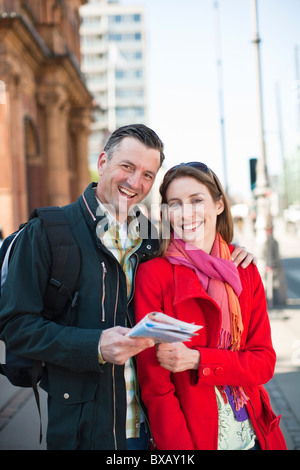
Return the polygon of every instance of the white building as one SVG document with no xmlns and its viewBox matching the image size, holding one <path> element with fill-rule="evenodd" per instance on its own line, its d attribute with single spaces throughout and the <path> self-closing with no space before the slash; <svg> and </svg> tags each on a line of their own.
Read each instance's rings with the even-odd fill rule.
<svg viewBox="0 0 300 470">
<path fill-rule="evenodd" d="M 80 14 L 82 21 L 80 32 L 81 38 L 82 70 L 86 77 L 88 87 L 94 96 L 99 106 L 99 111 L 95 113 L 95 118 L 90 139 L 90 157 L 91 165 L 95 162 L 103 145 L 103 141 L 109 133 L 121 126 L 132 123 L 148 123 L 146 60 L 146 32 L 144 14 L 144 7 L 140 5 L 121 5 L 118 0 L 90 0 L 80 8 Z"/>
</svg>

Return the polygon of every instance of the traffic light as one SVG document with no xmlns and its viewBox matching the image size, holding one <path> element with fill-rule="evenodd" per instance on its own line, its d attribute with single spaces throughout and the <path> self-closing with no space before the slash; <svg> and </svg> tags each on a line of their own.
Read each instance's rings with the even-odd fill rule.
<svg viewBox="0 0 300 470">
<path fill-rule="evenodd" d="M 252 192 L 255 189 L 256 185 L 256 172 L 257 158 L 251 158 L 250 161 L 250 184 Z"/>
</svg>

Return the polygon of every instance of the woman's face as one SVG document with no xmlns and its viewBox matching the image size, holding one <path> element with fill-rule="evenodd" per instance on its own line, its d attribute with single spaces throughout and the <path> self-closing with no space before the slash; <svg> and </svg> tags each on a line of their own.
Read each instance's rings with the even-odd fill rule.
<svg viewBox="0 0 300 470">
<path fill-rule="evenodd" d="M 215 239 L 217 216 L 223 212 L 224 208 L 223 198 L 216 202 L 213 199 L 207 187 L 196 179 L 189 176 L 183 176 L 175 179 L 169 184 L 166 193 L 166 198 L 169 210 L 169 216 L 171 225 L 174 231 L 174 236 L 181 239 L 188 244 L 192 244 L 208 253 L 210 253 L 212 247 Z"/>
</svg>

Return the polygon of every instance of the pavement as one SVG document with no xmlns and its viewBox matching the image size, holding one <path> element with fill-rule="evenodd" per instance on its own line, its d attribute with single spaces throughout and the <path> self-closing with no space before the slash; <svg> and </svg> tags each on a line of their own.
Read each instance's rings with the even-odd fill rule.
<svg viewBox="0 0 300 470">
<path fill-rule="evenodd" d="M 300 450 L 300 326 L 300 234 L 286 229 L 282 220 L 278 218 L 274 224 L 274 237 L 278 241 L 281 261 L 284 269 L 287 289 L 287 298 L 286 305 L 273 307 L 269 309 L 273 343 L 277 354 L 277 362 L 274 377 L 269 383 L 265 385 L 270 396 L 271 404 L 276 415 L 281 415 L 281 427 L 287 443 L 288 450 Z M 0 450 L 46 450 L 45 438 L 47 425 L 47 398 L 45 392 L 40 390 L 42 417 L 43 437 L 41 445 L 39 441 L 39 416 L 34 397 L 31 389 L 18 388 L 11 385 L 6 378 L 0 375 Z M 255 254 L 255 241 L 250 224 L 246 221 L 242 229 L 237 230 L 237 241 Z"/>
</svg>

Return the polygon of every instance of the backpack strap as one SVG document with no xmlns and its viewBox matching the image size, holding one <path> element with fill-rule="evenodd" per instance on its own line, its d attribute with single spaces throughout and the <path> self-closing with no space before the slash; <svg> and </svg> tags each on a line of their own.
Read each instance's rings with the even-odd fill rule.
<svg viewBox="0 0 300 470">
<path fill-rule="evenodd" d="M 63 209 L 59 207 L 54 207 L 35 208 L 30 218 L 38 216 L 42 221 L 50 244 L 52 263 L 50 278 L 44 299 L 44 307 L 43 316 L 50 320 L 55 320 L 60 317 L 68 306 L 67 318 L 70 318 L 72 309 L 75 309 L 79 293 L 75 290 L 81 267 L 81 259 L 79 247 L 73 235 L 67 218 Z M 42 440 L 42 426 L 39 394 L 37 386 L 40 376 L 42 364 L 35 361 L 32 374 L 32 385 L 39 413 L 40 421 L 40 444 Z"/>
<path fill-rule="evenodd" d="M 30 219 L 38 216 L 43 222 L 51 249 L 52 265 L 50 278 L 44 300 L 44 311 L 43 316 L 48 319 L 55 320 L 63 313 L 66 308 L 75 308 L 77 303 L 78 295 L 76 288 L 81 266 L 81 260 L 79 247 L 73 235 L 67 218 L 63 209 L 59 207 L 36 208 L 31 215 Z"/>
<path fill-rule="evenodd" d="M 67 315 L 70 316 L 72 309 L 75 309 L 78 298 L 78 292 L 76 288 L 81 267 L 81 259 L 79 247 L 73 235 L 67 218 L 63 209 L 58 207 L 35 208 L 28 220 L 38 217 L 42 220 L 50 246 L 52 263 L 51 264 L 51 273 L 44 299 L 44 309 L 43 316 L 50 320 L 55 320 L 63 314 L 68 307 Z M 0 285 L 0 294 L 6 278 L 9 260 L 17 238 L 26 224 L 20 226 L 19 232 L 16 232 L 7 238 L 2 244 L 0 252 L 0 266 L 1 270 Z M 42 375 L 43 363 L 40 361 L 33 361 L 31 370 L 32 370 L 30 385 L 32 386 L 39 414 L 40 422 L 40 444 L 42 440 L 42 427 L 40 403 L 38 388 L 38 384 Z M 13 383 L 6 372 L 6 367 L 0 364 L 0 373 L 4 373 L 9 379 Z"/>
<path fill-rule="evenodd" d="M 7 277 L 8 272 L 9 262 L 15 243 L 20 233 L 22 232 L 23 228 L 22 229 L 8 236 L 4 241 L 2 247 L 1 245 L 0 258 L 1 273 L 0 278 L 0 297 L 5 282 Z"/>
</svg>

